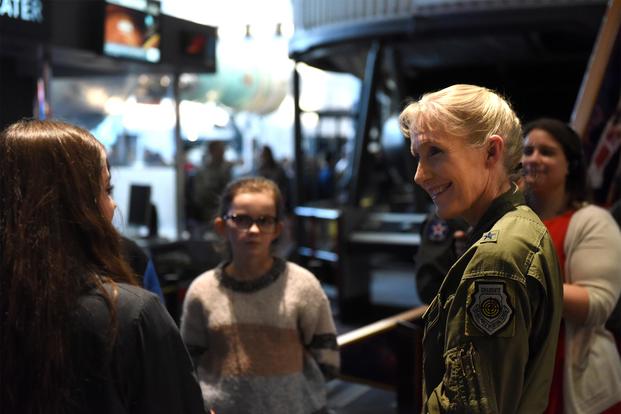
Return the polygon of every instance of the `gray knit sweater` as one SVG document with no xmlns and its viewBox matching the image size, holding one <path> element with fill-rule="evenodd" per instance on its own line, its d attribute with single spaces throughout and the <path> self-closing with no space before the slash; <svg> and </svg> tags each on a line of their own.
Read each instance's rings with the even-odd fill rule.
<svg viewBox="0 0 621 414">
<path fill-rule="evenodd" d="M 217 414 L 268 413 L 272 414 L 285 413 L 289 414 L 326 412 L 325 378 L 334 375 L 339 367 L 339 355 L 336 343 L 336 333 L 328 300 L 318 281 L 312 273 L 295 264 L 276 258 L 273 268 L 258 280 L 243 282 L 233 279 L 224 272 L 225 263 L 201 275 L 193 281 L 185 298 L 181 323 L 181 333 L 198 369 L 198 374 L 206 409 L 214 409 Z"/>
</svg>

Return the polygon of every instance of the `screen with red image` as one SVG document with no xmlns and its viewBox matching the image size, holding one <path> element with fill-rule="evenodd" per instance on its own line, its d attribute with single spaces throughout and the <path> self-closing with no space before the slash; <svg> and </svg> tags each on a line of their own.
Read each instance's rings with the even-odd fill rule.
<svg viewBox="0 0 621 414">
<path fill-rule="evenodd" d="M 103 50 L 104 54 L 115 57 L 126 58 L 152 62 L 160 62 L 160 29 L 159 20 L 160 6 L 159 2 L 150 0 L 108 0 L 105 8 L 104 27 L 104 43 Z"/>
<path fill-rule="evenodd" d="M 206 34 L 198 33 L 183 33 L 183 50 L 185 54 L 193 56 L 202 55 L 207 44 L 208 38 Z"/>
<path fill-rule="evenodd" d="M 197 65 L 209 72 L 215 71 L 216 51 L 216 32 L 215 28 L 204 26 L 204 27 L 193 29 L 185 29 L 180 31 L 180 47 L 181 57 L 184 63 Z"/>
</svg>

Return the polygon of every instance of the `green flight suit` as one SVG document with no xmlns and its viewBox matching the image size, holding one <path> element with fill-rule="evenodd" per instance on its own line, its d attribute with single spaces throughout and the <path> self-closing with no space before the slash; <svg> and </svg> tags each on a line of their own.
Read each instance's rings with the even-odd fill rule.
<svg viewBox="0 0 621 414">
<path fill-rule="evenodd" d="M 488 209 L 469 237 L 467 250 L 449 270 L 437 294 L 424 316 L 425 332 L 423 341 L 424 412 L 435 413 L 541 413 L 546 409 L 553 370 L 562 310 L 562 281 L 557 257 L 547 230 L 535 213 L 525 205 L 523 196 L 514 185 L 511 190 L 497 198 Z"/>
</svg>

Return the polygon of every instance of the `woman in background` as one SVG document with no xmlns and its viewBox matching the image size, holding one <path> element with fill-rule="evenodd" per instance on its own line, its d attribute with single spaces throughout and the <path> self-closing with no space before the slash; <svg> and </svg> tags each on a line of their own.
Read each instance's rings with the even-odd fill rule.
<svg viewBox="0 0 621 414">
<path fill-rule="evenodd" d="M 621 289 L 621 236 L 618 226 L 607 210 L 587 203 L 586 166 L 580 138 L 570 127 L 558 120 L 544 118 L 525 125 L 525 140 L 522 160 L 525 177 L 524 183 L 528 203 L 544 222 L 550 232 L 558 254 L 564 279 L 563 318 L 556 358 L 555 371 L 547 413 L 621 413 L 621 363 L 612 334 L 604 327 L 619 297 Z"/>
<path fill-rule="evenodd" d="M 136 282 L 120 253 L 120 238 L 111 223 L 115 205 L 110 195 L 111 190 L 104 148 L 93 136 L 83 129 L 57 121 L 23 120 L 10 126 L 0 134 L 0 379 L 0 404 L 2 413 L 203 413 L 202 400 L 191 362 L 174 323 L 156 296 L 136 286 Z"/>
</svg>

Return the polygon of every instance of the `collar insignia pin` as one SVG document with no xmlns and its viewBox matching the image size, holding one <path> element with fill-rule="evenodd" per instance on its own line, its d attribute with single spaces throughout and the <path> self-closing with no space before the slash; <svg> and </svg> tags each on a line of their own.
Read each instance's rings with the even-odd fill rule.
<svg viewBox="0 0 621 414">
<path fill-rule="evenodd" d="M 492 230 L 483 234 L 481 241 L 481 243 L 491 242 L 496 243 L 498 239 L 499 230 Z"/>
</svg>

